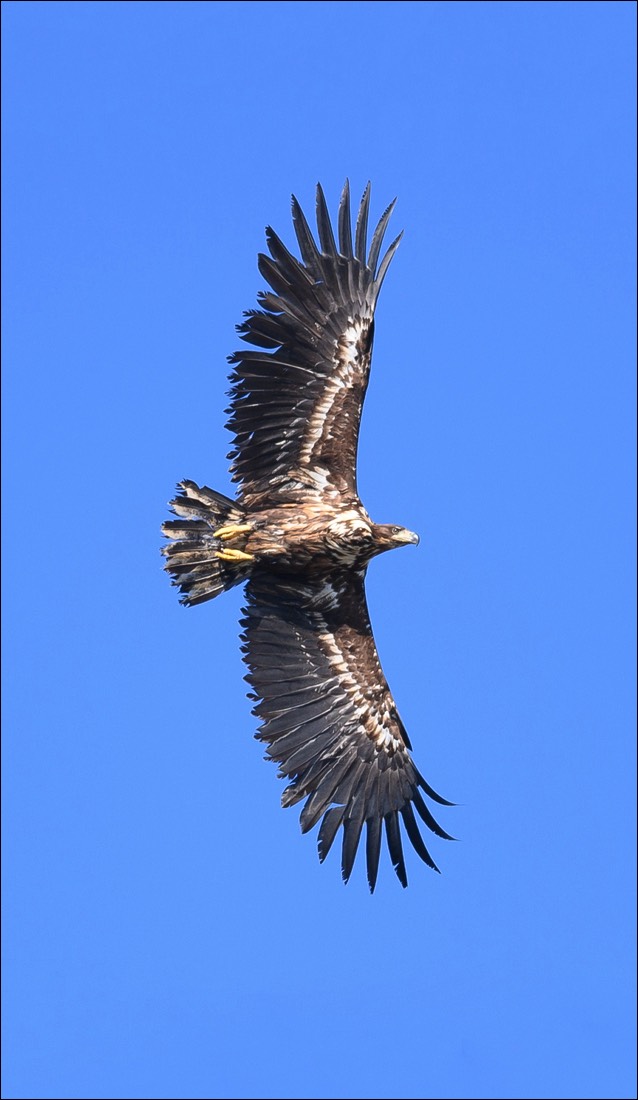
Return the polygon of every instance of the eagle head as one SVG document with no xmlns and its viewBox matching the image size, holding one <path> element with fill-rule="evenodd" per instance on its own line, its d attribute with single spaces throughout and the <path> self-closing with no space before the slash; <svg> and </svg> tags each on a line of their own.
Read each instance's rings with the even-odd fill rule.
<svg viewBox="0 0 638 1100">
<path fill-rule="evenodd" d="M 376 552 L 379 553 L 404 545 L 418 545 L 420 540 L 417 534 L 401 526 L 386 524 L 373 524 L 374 541 Z"/>
</svg>

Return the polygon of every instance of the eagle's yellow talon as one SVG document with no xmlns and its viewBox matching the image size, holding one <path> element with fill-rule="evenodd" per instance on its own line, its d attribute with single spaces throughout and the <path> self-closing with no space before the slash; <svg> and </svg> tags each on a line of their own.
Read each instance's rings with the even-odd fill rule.
<svg viewBox="0 0 638 1100">
<path fill-rule="evenodd" d="M 216 551 L 215 555 L 219 560 L 229 562 L 252 561 L 254 560 L 254 556 L 239 550 L 227 549 L 226 550 Z"/>
<path fill-rule="evenodd" d="M 214 537 L 225 541 L 234 539 L 240 535 L 246 534 L 252 530 L 251 525 L 247 524 L 228 524 L 230 525 L 222 526 L 213 532 Z"/>
</svg>

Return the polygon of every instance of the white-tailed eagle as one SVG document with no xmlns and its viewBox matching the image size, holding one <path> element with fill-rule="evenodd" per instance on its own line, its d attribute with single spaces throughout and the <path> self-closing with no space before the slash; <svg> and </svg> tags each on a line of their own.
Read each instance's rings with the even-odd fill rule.
<svg viewBox="0 0 638 1100">
<path fill-rule="evenodd" d="M 433 834 L 450 839 L 434 818 L 421 792 L 442 805 L 450 805 L 427 784 L 412 760 L 409 740 L 379 662 L 366 604 L 365 577 L 369 561 L 382 551 L 419 542 L 416 535 L 400 526 L 373 523 L 357 494 L 356 463 L 360 418 L 369 376 L 376 300 L 400 237 L 380 257 L 383 238 L 394 203 L 387 208 L 366 246 L 370 190 L 366 188 L 352 234 L 348 183 L 341 196 L 336 241 L 321 186 L 317 188 L 318 244 L 295 198 L 291 211 L 302 260 L 295 258 L 270 227 L 266 232 L 270 256 L 259 255 L 258 268 L 272 289 L 259 294 L 259 309 L 248 311 L 238 332 L 254 348 L 233 354 L 228 428 L 234 433 L 231 473 L 239 488 L 236 501 L 191 481 L 182 481 L 170 508 L 177 517 L 164 523 L 166 565 L 187 606 L 201 603 L 242 582 L 246 582 L 242 648 L 260 726 L 257 735 L 289 784 L 281 797 L 284 807 L 304 801 L 300 822 L 304 833 L 319 822 L 318 853 L 322 862 L 342 826 L 342 877 L 349 880 L 364 824 L 369 888 L 375 888 L 383 828 L 397 878 L 407 886 L 399 818 L 417 854 L 437 870 L 420 834 L 414 810 Z"/>
</svg>

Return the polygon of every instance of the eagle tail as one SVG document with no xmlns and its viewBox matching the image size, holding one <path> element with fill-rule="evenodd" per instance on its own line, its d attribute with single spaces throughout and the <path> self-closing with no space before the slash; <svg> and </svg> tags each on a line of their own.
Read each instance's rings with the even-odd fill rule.
<svg viewBox="0 0 638 1100">
<path fill-rule="evenodd" d="M 180 588 L 180 603 L 190 606 L 205 602 L 247 579 L 253 563 L 239 548 L 243 540 L 232 537 L 232 531 L 244 524 L 244 512 L 234 501 L 207 487 L 200 487 L 192 481 L 184 480 L 178 484 L 178 494 L 170 503 L 171 511 L 179 518 L 166 521 L 162 526 L 162 532 L 170 541 L 162 547 L 162 553 L 167 559 L 165 568 L 172 578 L 172 583 Z"/>
</svg>

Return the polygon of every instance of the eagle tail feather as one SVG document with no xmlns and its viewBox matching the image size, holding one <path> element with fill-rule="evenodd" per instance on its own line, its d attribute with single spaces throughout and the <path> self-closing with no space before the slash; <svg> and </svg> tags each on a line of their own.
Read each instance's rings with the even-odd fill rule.
<svg viewBox="0 0 638 1100">
<path fill-rule="evenodd" d="M 207 601 L 247 579 L 253 564 L 239 556 L 234 561 L 228 553 L 227 544 L 214 533 L 232 525 L 242 526 L 245 512 L 235 501 L 205 486 L 201 487 L 188 479 L 178 483 L 178 494 L 169 505 L 176 518 L 162 524 L 162 532 L 170 541 L 162 547 L 162 553 L 166 558 L 165 570 L 172 576 L 172 584 L 180 588 L 180 602 L 188 606 L 193 606 Z M 220 552 L 227 556 L 220 559 Z"/>
</svg>

